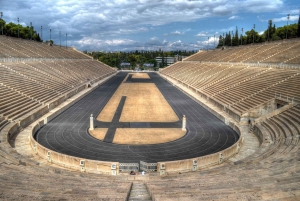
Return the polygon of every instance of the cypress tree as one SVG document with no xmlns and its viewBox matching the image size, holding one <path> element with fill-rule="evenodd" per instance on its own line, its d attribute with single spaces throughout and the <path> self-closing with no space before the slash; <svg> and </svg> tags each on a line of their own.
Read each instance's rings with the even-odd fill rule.
<svg viewBox="0 0 300 201">
<path fill-rule="evenodd" d="M 225 46 L 230 46 L 231 44 L 231 35 L 229 30 L 229 33 L 226 33 L 225 40 Z"/>
<path fill-rule="evenodd" d="M 268 36 L 267 37 L 268 41 L 270 41 L 274 32 L 273 33 L 274 29 L 273 27 L 272 29 L 272 20 L 269 20 L 268 23 L 268 34 L 267 32 Z M 275 27 L 275 24 L 274 25 Z"/>
<path fill-rule="evenodd" d="M 219 37 L 218 47 L 222 47 L 223 45 L 223 38 L 221 34 Z"/>
<path fill-rule="evenodd" d="M 238 32 L 238 28 L 236 25 L 236 29 L 234 37 L 233 44 L 234 46 L 238 46 L 239 44 Z"/>
<path fill-rule="evenodd" d="M 300 15 L 299 13 L 298 25 L 297 36 L 300 37 Z"/>
<path fill-rule="evenodd" d="M 41 41 L 39 34 L 38 32 L 36 39 L 36 41 Z"/>
</svg>

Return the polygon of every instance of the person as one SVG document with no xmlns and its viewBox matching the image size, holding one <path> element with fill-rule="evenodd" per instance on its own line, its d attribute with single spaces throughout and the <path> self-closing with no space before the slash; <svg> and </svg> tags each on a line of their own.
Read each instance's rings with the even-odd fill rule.
<svg viewBox="0 0 300 201">
<path fill-rule="evenodd" d="M 132 172 L 131 170 L 130 175 L 135 175 L 136 174 L 133 170 Z"/>
<path fill-rule="evenodd" d="M 142 171 L 142 175 L 145 175 L 145 171 Z"/>
</svg>

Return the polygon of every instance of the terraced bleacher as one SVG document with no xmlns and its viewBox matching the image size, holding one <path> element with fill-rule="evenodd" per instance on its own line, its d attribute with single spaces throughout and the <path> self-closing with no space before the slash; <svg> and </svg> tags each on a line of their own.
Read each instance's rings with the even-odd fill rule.
<svg viewBox="0 0 300 201">
<path fill-rule="evenodd" d="M 0 200 L 84 200 L 103 199 L 126 200 L 129 194 L 132 183 L 119 178 L 93 175 L 81 175 L 77 172 L 65 171 L 34 161 L 19 154 L 12 148 L 13 144 L 13 133 L 5 133 L 17 124 L 18 130 L 22 130 L 22 126 L 27 125 L 46 112 L 51 109 L 49 104 L 54 103 L 58 104 L 81 90 L 91 84 L 108 76 L 116 72 L 112 68 L 85 55 L 71 48 L 60 47 L 55 45 L 51 46 L 43 43 L 3 36 L 0 36 L 0 150 Z M 45 106 L 49 107 L 45 111 Z"/>
<path fill-rule="evenodd" d="M 299 104 L 291 108 L 286 106 L 280 113 L 276 110 L 265 119 L 253 124 L 253 132 L 257 135 L 261 145 L 255 153 L 235 162 L 228 161 L 218 167 L 202 170 L 198 173 L 190 173 L 170 175 L 155 181 L 147 181 L 147 188 L 154 200 L 282 200 L 300 200 L 299 171 L 300 146 L 299 142 L 300 132 L 300 108 Z M 235 118 L 238 123 L 243 118 L 248 118 L 248 112 L 275 98 L 275 94 L 280 94 L 288 98 L 287 102 L 300 101 L 300 62 L 299 58 L 300 40 L 295 39 L 287 41 L 244 46 L 198 53 L 161 71 L 163 75 L 173 78 L 173 82 L 182 84 L 195 91 L 214 105 L 217 104 L 221 110 L 229 111 L 228 115 L 234 116 L 238 114 L 240 118 Z M 291 66 L 280 66 L 283 64 L 291 64 Z M 259 64 L 264 62 L 268 65 Z"/>
<path fill-rule="evenodd" d="M 183 83 L 196 90 L 207 97 L 219 103 L 220 105 L 225 106 L 235 111 L 238 115 L 242 115 L 251 109 L 273 98 L 276 92 L 277 93 L 300 100 L 299 76 L 300 70 L 281 69 L 273 68 L 251 67 L 251 66 L 232 63 L 195 63 L 183 62 L 181 63 L 177 63 L 162 71 L 162 73 L 175 79 Z"/>
<path fill-rule="evenodd" d="M 18 119 L 32 111 L 55 100 L 74 89 L 92 81 L 101 79 L 115 72 L 113 69 L 100 62 L 93 60 L 89 57 L 71 48 L 67 48 L 56 46 L 50 46 L 44 43 L 3 36 L 0 36 L 0 59 L 10 58 L 0 63 L 0 118 L 0 131 L 9 122 Z"/>
<path fill-rule="evenodd" d="M 2 116 L 3 120 L 10 120 L 12 121 L 20 117 L 41 106 L 41 103 L 23 94 L 19 93 L 16 91 L 6 86 L 0 86 L 1 93 L 0 106 L 0 115 Z M 27 87 L 27 84 L 23 86 Z M 17 85 L 15 86 L 19 86 L 21 85 Z"/>
<path fill-rule="evenodd" d="M 285 155 L 273 154 L 257 163 L 249 164 L 226 165 L 221 167 L 208 170 L 204 170 L 199 173 L 191 173 L 167 177 L 160 180 L 147 182 L 147 186 L 151 196 L 154 200 L 158 201 L 162 200 L 166 201 L 171 200 L 213 200 L 217 201 L 238 200 L 300 200 L 299 178 L 296 166 L 300 164 L 297 158 L 299 155 L 299 146 L 298 146 Z"/>
<path fill-rule="evenodd" d="M 0 64 L 0 81 L 1 89 L 0 93 L 2 93 L 0 105 L 0 115 L 4 116 L 7 119 L 12 120 L 16 119 L 40 106 L 48 103 L 54 100 L 78 86 L 91 80 L 94 80 L 98 78 L 103 78 L 109 75 L 114 71 L 100 63 L 96 61 L 84 61 L 62 60 L 60 61 L 23 62 L 22 63 L 16 62 L 7 62 Z"/>
<path fill-rule="evenodd" d="M 253 124 L 253 129 L 261 142 L 259 149 L 253 154 L 235 162 L 228 160 L 217 166 L 195 172 L 172 174 L 160 177 L 156 174 L 145 178 L 146 186 L 153 200 L 223 200 L 300 200 L 299 170 L 300 160 L 299 144 L 300 128 L 300 106 L 296 105 L 258 123 Z M 198 53 L 190 57 L 184 62 L 177 63 L 165 69 L 161 73 L 182 83 L 197 91 L 204 97 L 230 109 L 240 115 L 259 105 L 273 98 L 276 92 L 300 100 L 300 71 L 297 66 L 292 69 L 285 68 L 261 67 L 257 65 L 243 64 L 237 62 L 247 62 L 286 63 L 299 65 L 299 39 L 292 42 L 278 43 L 238 47 L 226 50 L 220 50 Z M 90 81 L 100 79 L 114 73 L 112 69 L 101 63 L 89 59 L 84 55 L 73 50 L 34 42 L 1 36 L 0 45 L 0 58 L 24 58 L 21 62 L 6 62 L 0 63 L 0 131 L 12 121 L 19 118 L 77 87 Z M 86 174 L 53 167 L 47 164 L 43 164 L 23 156 L 12 148 L 4 136 L 0 136 L 0 199 L 7 200 L 127 200 L 132 184 L 127 177 Z M 44 58 L 36 61 L 30 61 L 25 58 Z"/>
<path fill-rule="evenodd" d="M 233 62 L 256 63 L 276 63 L 295 64 L 299 63 L 299 59 L 300 55 L 299 53 L 300 43 L 300 39 L 293 39 L 289 40 L 285 40 L 278 42 L 274 42 L 251 45 L 245 45 L 237 47 L 227 47 L 223 50 L 219 49 L 210 51 L 202 51 L 191 56 L 185 59 L 185 61 L 218 62 Z"/>
<path fill-rule="evenodd" d="M 66 48 L 62 46 L 62 47 L 55 45 L 51 46 L 46 43 L 36 42 L 31 40 L 27 40 L 16 38 L 4 36 L 0 36 L 0 58 L 38 58 L 73 59 L 91 59 L 88 56 L 80 52 L 76 51 L 72 48 Z"/>
<path fill-rule="evenodd" d="M 147 181 L 147 188 L 154 200 L 217 200 L 286 200 L 300 200 L 299 174 L 299 166 L 300 146 L 299 141 L 300 131 L 300 106 L 298 105 L 279 114 L 263 122 L 254 126 L 261 131 L 264 140 L 260 148 L 255 154 L 236 163 L 232 163 L 228 162 L 221 166 L 195 173 L 189 173 L 172 175 L 164 177 L 155 181 Z M 289 116 L 293 116 L 294 120 L 290 120 Z"/>
<path fill-rule="evenodd" d="M 131 188 L 132 182 L 126 180 L 121 177 L 114 177 L 102 175 L 91 175 L 78 173 L 45 166 L 40 166 L 37 164 L 30 164 L 12 157 L 0 148 L 0 170 L 1 168 L 0 177 L 0 199 L 3 200 L 110 200 L 123 201 L 127 200 Z"/>
<path fill-rule="evenodd" d="M 265 120 L 265 121 L 258 125 L 260 127 L 258 128 L 264 127 L 263 129 L 267 130 L 272 137 L 273 141 L 277 140 L 281 140 L 283 139 L 290 142 L 286 145 L 289 145 L 293 140 L 295 145 L 296 144 L 298 143 L 299 137 L 300 131 L 299 133 L 300 125 L 300 106 L 298 105 L 279 114 L 271 117 L 271 118 Z"/>
</svg>

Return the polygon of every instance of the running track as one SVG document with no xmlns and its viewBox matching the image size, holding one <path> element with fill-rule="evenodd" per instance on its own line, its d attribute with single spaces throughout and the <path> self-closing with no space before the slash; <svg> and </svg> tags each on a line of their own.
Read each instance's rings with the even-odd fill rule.
<svg viewBox="0 0 300 201">
<path fill-rule="evenodd" d="M 239 137 L 237 133 L 189 97 L 155 73 L 148 73 L 151 78 L 150 82 L 154 82 L 178 116 L 181 119 L 184 114 L 187 118 L 187 134 L 180 139 L 167 143 L 151 145 L 120 145 L 98 140 L 88 134 L 89 118 L 92 113 L 95 118 L 101 111 L 127 75 L 127 73 L 119 73 L 113 77 L 95 90 L 80 100 L 43 127 L 35 134 L 35 138 L 41 145 L 58 152 L 69 155 L 83 158 L 104 161 L 115 161 L 123 163 L 137 163 L 141 161 L 149 162 L 169 161 L 198 157 L 217 152 L 221 150 L 225 149 L 235 143 Z M 167 123 L 148 123 L 140 124 L 152 127 L 181 127 L 181 122 Z M 102 122 L 95 122 L 96 127 L 111 127 L 112 125 Z M 120 124 L 124 127 L 129 127 L 136 124 L 132 122 Z M 121 125 L 114 123 L 118 127 Z"/>
</svg>

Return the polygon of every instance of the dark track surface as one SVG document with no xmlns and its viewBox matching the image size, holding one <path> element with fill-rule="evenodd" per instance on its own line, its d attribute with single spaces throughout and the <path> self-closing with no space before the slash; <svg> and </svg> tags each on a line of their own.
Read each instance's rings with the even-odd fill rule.
<svg viewBox="0 0 300 201">
<path fill-rule="evenodd" d="M 150 162 L 169 161 L 197 157 L 217 152 L 221 150 L 225 149 L 235 143 L 239 137 L 237 133 L 197 103 L 175 87 L 161 78 L 160 76 L 154 73 L 149 73 L 151 79 L 144 82 L 154 82 L 178 116 L 181 119 L 184 114 L 187 118 L 187 127 L 188 131 L 186 135 L 179 139 L 171 142 L 153 145 L 122 145 L 110 143 L 111 137 L 101 141 L 96 139 L 90 135 L 87 130 L 89 126 L 89 118 L 92 113 L 95 118 L 99 114 L 124 79 L 127 73 L 119 73 L 79 101 L 39 130 L 36 134 L 35 137 L 39 143 L 48 148 L 61 153 L 84 158 L 89 159 L 105 161 L 116 161 L 124 163 L 128 163 L 132 162 L 137 163 L 140 161 Z M 130 122 L 120 122 L 116 121 L 109 123 L 95 121 L 95 127 L 105 127 L 113 130 L 117 127 L 141 127 L 162 128 L 181 127 L 181 122 L 162 123 L 144 122 L 140 123 Z M 133 79 L 129 78 L 126 82 L 133 82 L 142 81 L 142 79 Z"/>
</svg>

